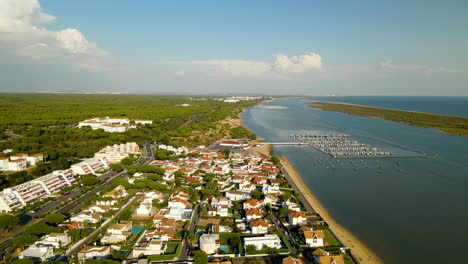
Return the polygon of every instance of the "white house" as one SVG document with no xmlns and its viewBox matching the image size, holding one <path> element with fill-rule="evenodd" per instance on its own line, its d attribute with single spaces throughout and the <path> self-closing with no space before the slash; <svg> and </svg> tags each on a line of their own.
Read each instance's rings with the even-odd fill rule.
<svg viewBox="0 0 468 264">
<path fill-rule="evenodd" d="M 311 247 L 324 247 L 325 245 L 325 235 L 323 231 L 321 230 L 316 230 L 314 231 L 305 231 L 303 232 L 305 241 L 308 246 Z"/>
<path fill-rule="evenodd" d="M 44 159 L 43 154 L 38 153 L 36 154 L 31 155 L 26 158 L 28 167 L 29 166 L 35 166 L 37 162 L 42 162 Z"/>
<path fill-rule="evenodd" d="M 264 234 L 268 232 L 268 228 L 269 226 L 267 222 L 265 220 L 261 219 L 255 219 L 250 222 L 251 233 L 254 234 Z"/>
<path fill-rule="evenodd" d="M 54 247 L 49 245 L 32 245 L 27 249 L 21 252 L 18 257 L 21 259 L 31 259 L 35 261 L 36 262 L 42 262 L 55 255 L 54 254 L 53 251 Z"/>
<path fill-rule="evenodd" d="M 254 245 L 258 250 L 262 249 L 265 246 L 270 248 L 279 249 L 281 248 L 281 241 L 279 237 L 275 234 L 271 235 L 265 235 L 261 237 L 244 237 L 244 244 L 245 248 L 250 245 Z"/>
<path fill-rule="evenodd" d="M 111 253 L 110 248 L 109 246 L 86 246 L 78 252 L 78 259 L 80 263 L 84 263 L 86 260 L 91 259 L 103 259 L 107 258 L 110 254 Z"/>
<path fill-rule="evenodd" d="M 64 247 L 69 244 L 71 240 L 67 233 L 50 233 L 41 238 L 40 240 L 35 242 L 36 245 L 49 245 L 55 248 L 60 248 Z"/>
<path fill-rule="evenodd" d="M 204 235 L 200 236 L 199 241 L 200 249 L 204 251 L 208 254 L 213 254 L 217 252 L 220 247 L 220 243 L 219 234 L 202 234 Z"/>
<path fill-rule="evenodd" d="M 70 222 L 77 222 L 84 223 L 82 222 L 94 223 L 98 223 L 100 220 L 102 216 L 99 214 L 81 213 L 70 218 Z"/>
<path fill-rule="evenodd" d="M 249 197 L 242 192 L 234 191 L 227 191 L 225 194 L 226 198 L 230 199 L 232 201 L 236 201 L 243 200 Z"/>
<path fill-rule="evenodd" d="M 138 241 L 135 245 L 132 254 L 134 258 L 138 258 L 141 255 L 159 255 L 164 254 L 167 248 L 167 246 L 166 242 L 161 240 L 161 239 L 154 236 L 153 235 L 154 230 L 146 230 L 141 236 Z"/>
<path fill-rule="evenodd" d="M 254 209 L 250 209 L 246 211 L 246 220 L 249 221 L 256 219 L 264 218 L 262 213 L 259 209 L 255 208 Z"/>
<path fill-rule="evenodd" d="M 307 217 L 304 212 L 300 211 L 299 212 L 295 211 L 291 211 L 293 212 L 289 212 L 288 217 L 289 224 L 294 225 L 301 225 L 306 223 L 307 221 Z"/>
<path fill-rule="evenodd" d="M 25 159 L 18 159 L 14 160 L 10 160 L 8 163 L 8 170 L 13 171 L 19 171 L 26 170 L 27 166 L 27 160 Z"/>
<path fill-rule="evenodd" d="M 248 209 L 261 208 L 263 206 L 263 202 L 256 199 L 252 199 L 250 200 L 246 200 L 248 201 L 244 202 L 243 207 L 244 210 Z"/>
</svg>

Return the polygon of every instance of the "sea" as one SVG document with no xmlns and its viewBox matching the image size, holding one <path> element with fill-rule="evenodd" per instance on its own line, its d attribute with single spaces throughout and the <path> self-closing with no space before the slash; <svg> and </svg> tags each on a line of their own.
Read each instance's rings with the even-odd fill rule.
<svg viewBox="0 0 468 264">
<path fill-rule="evenodd" d="M 386 97 L 357 96 L 353 97 L 308 97 L 279 99 L 250 108 L 242 116 L 244 126 L 269 142 L 295 142 L 291 135 L 304 134 L 348 134 L 355 140 L 394 153 L 394 158 L 361 158 L 337 159 L 309 146 L 274 146 L 274 155 L 287 157 L 295 167 L 311 190 L 328 210 L 333 218 L 359 238 L 386 263 L 468 263 L 468 254 L 464 253 L 468 246 L 468 137 L 447 134 L 431 128 L 425 128 L 384 120 L 310 108 L 304 104 L 314 101 L 333 101 L 379 107 L 457 116 L 468 117 L 468 97 Z"/>
</svg>

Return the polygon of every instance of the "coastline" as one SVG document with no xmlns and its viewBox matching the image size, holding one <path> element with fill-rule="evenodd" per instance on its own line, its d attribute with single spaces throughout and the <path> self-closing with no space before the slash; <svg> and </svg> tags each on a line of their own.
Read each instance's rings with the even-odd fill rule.
<svg viewBox="0 0 468 264">
<path fill-rule="evenodd" d="M 410 125 L 436 129 L 443 133 L 460 136 L 468 136 L 468 129 L 465 128 L 468 124 L 468 118 L 456 116 L 452 116 L 406 110 L 394 109 L 370 106 L 347 103 L 326 101 L 313 101 L 305 104 L 309 107 L 320 109 L 326 111 L 330 111 L 344 113 L 352 115 L 361 116 L 380 119 Z"/>
<path fill-rule="evenodd" d="M 301 195 L 305 198 L 312 207 L 327 223 L 329 227 L 341 242 L 345 244 L 344 246 L 348 247 L 351 251 L 352 255 L 359 261 L 359 264 L 381 264 L 384 262 L 362 242 L 349 231 L 334 220 L 324 206 L 320 202 L 319 200 L 312 192 L 304 182 L 300 174 L 296 170 L 290 161 L 286 157 L 282 156 L 280 159 L 282 167 L 288 174 L 293 182 L 300 191 Z"/>
</svg>

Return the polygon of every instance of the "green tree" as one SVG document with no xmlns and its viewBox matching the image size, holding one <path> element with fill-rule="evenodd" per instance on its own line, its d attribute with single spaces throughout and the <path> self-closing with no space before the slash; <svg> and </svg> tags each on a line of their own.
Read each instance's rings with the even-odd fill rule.
<svg viewBox="0 0 468 264">
<path fill-rule="evenodd" d="M 37 224 L 33 224 L 26 228 L 24 232 L 27 234 L 34 235 L 42 235 L 57 231 L 57 228 L 50 226 L 45 223 L 35 223 Z"/>
<path fill-rule="evenodd" d="M 251 194 L 251 197 L 258 200 L 262 199 L 263 195 L 263 193 L 259 191 L 253 190 L 255 191 L 251 191 L 250 196 Z"/>
<path fill-rule="evenodd" d="M 15 227 L 20 221 L 21 220 L 17 217 L 12 215 L 1 215 L 0 218 L 0 230 L 2 230 Z"/>
<path fill-rule="evenodd" d="M 15 264 L 35 264 L 35 262 L 33 260 L 29 259 L 18 259 L 10 263 Z"/>
<path fill-rule="evenodd" d="M 257 249 L 258 248 L 254 245 L 247 245 L 246 248 L 246 253 L 250 255 L 255 253 L 255 252 Z"/>
<path fill-rule="evenodd" d="M 271 158 L 271 160 L 274 164 L 278 165 L 280 163 L 280 159 L 278 157 L 273 155 Z"/>
<path fill-rule="evenodd" d="M 238 253 L 240 242 L 241 244 L 241 241 L 239 237 L 235 236 L 236 237 L 230 237 L 228 240 L 228 242 L 230 249 L 236 253 Z"/>
<path fill-rule="evenodd" d="M 194 259 L 195 264 L 204 264 L 208 263 L 208 258 L 207 253 L 201 250 L 195 250 L 197 251 L 193 251 Z"/>
<path fill-rule="evenodd" d="M 67 219 L 67 216 L 63 214 L 56 213 L 54 214 L 50 214 L 45 217 L 44 220 L 49 223 L 55 225 L 62 222 L 66 219 Z"/>
<path fill-rule="evenodd" d="M 124 170 L 122 169 L 124 169 L 122 165 L 118 164 L 111 164 L 110 167 L 110 169 L 115 170 L 113 171 L 120 172 Z"/>
<path fill-rule="evenodd" d="M 29 245 L 33 243 L 38 240 L 38 237 L 35 235 L 24 234 L 18 236 L 13 239 L 13 243 L 17 246 L 23 247 L 24 246 Z"/>
<path fill-rule="evenodd" d="M 123 158 L 120 163 L 123 165 L 131 165 L 134 161 L 134 160 L 128 157 L 124 158 Z"/>
<path fill-rule="evenodd" d="M 68 234 L 73 242 L 76 242 L 80 240 L 81 238 L 81 231 L 78 229 L 74 229 L 69 231 L 68 230 Z"/>
<path fill-rule="evenodd" d="M 99 181 L 99 180 L 96 176 L 92 175 L 86 175 L 81 178 L 81 183 L 84 185 L 89 186 L 97 184 Z"/>
<path fill-rule="evenodd" d="M 194 245 L 193 244 L 197 243 L 198 239 L 198 235 L 196 234 L 191 234 L 187 236 L 187 240 L 190 244 Z"/>
</svg>

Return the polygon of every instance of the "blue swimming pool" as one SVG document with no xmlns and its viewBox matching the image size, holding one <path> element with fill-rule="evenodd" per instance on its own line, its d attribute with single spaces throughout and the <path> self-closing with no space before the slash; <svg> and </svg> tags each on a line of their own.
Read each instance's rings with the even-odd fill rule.
<svg viewBox="0 0 468 264">
<path fill-rule="evenodd" d="M 131 232 L 132 236 L 134 234 L 136 234 L 140 233 L 143 228 L 142 226 L 138 226 L 134 228 L 133 228 Z"/>
<path fill-rule="evenodd" d="M 227 252 L 229 248 L 227 247 L 229 246 L 221 246 L 220 249 L 221 251 L 226 252 Z"/>
</svg>

